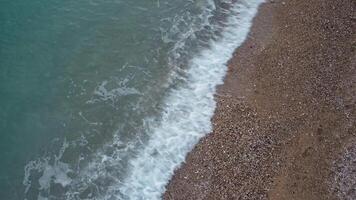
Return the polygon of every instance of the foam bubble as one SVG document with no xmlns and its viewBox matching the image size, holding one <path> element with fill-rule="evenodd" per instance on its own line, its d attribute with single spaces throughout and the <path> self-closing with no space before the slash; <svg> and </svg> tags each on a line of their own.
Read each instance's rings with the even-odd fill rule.
<svg viewBox="0 0 356 200">
<path fill-rule="evenodd" d="M 139 95 L 141 94 L 138 90 L 134 88 L 128 87 L 126 85 L 129 80 L 128 79 L 122 80 L 124 81 L 119 82 L 119 87 L 117 87 L 113 89 L 107 89 L 107 87 L 108 81 L 104 81 L 95 89 L 94 94 L 95 98 L 94 98 L 90 100 L 86 102 L 88 103 L 94 103 L 102 101 L 116 102 L 118 98 L 122 96 L 133 95 Z"/>
<path fill-rule="evenodd" d="M 68 173 L 72 172 L 68 164 L 60 161 L 66 149 L 68 148 L 69 144 L 65 139 L 57 156 L 56 155 L 52 164 L 51 164 L 50 160 L 52 160 L 48 157 L 41 158 L 30 162 L 25 166 L 25 176 L 23 182 L 26 188 L 25 191 L 25 195 L 31 187 L 31 171 L 36 171 L 43 174 L 39 177 L 38 182 L 39 186 L 38 190 L 42 192 L 46 192 L 49 190 L 52 183 L 60 184 L 63 187 L 65 187 L 71 183 L 72 179 L 68 175 Z"/>
</svg>

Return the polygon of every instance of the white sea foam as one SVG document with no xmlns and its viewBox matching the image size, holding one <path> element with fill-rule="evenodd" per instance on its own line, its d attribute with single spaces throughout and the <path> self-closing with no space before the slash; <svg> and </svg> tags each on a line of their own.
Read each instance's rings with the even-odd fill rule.
<svg viewBox="0 0 356 200">
<path fill-rule="evenodd" d="M 133 95 L 140 95 L 141 93 L 137 90 L 134 88 L 127 87 L 126 85 L 129 80 L 130 79 L 125 79 L 117 84 L 120 86 L 113 89 L 107 89 L 106 86 L 108 83 L 108 81 L 104 81 L 96 88 L 94 92 L 94 97 L 90 100 L 86 102 L 91 104 L 102 101 L 108 101 L 112 103 L 116 102 L 118 98 L 122 96 Z"/>
<path fill-rule="evenodd" d="M 238 2 L 233 9 L 233 14 L 229 18 L 225 29 L 220 40 L 211 42 L 210 48 L 203 51 L 189 62 L 190 66 L 188 70 L 187 86 L 173 90 L 165 100 L 166 107 L 160 125 L 152 129 L 152 134 L 148 142 L 135 159 L 129 161 L 130 170 L 128 175 L 118 187 L 120 187 L 120 197 L 127 199 L 160 199 L 167 183 L 173 174 L 174 170 L 183 162 L 186 155 L 198 141 L 202 137 L 213 129 L 210 120 L 214 112 L 216 104 L 214 100 L 214 95 L 216 86 L 223 83 L 223 79 L 226 73 L 227 68 L 226 64 L 237 47 L 244 41 L 248 34 L 253 19 L 259 6 L 264 0 L 247 0 Z"/>
<path fill-rule="evenodd" d="M 31 174 L 31 170 L 32 171 L 42 172 L 42 176 L 38 179 L 39 187 L 39 191 L 48 191 L 52 183 L 60 184 L 63 188 L 64 187 L 72 183 L 72 179 L 68 175 L 68 173 L 72 172 L 68 164 L 60 161 L 66 149 L 68 148 L 69 144 L 64 140 L 63 144 L 58 154 L 54 158 L 52 165 L 49 157 L 47 157 L 32 161 L 28 163 L 25 167 L 25 175 L 23 183 L 26 187 L 25 194 L 31 186 L 31 182 L 30 178 Z M 46 199 L 43 197 L 39 196 L 38 199 Z"/>
<path fill-rule="evenodd" d="M 209 47 L 190 60 L 185 79 L 186 84 L 171 91 L 164 101 L 164 109 L 162 118 L 159 124 L 150 123 L 150 119 L 145 119 L 144 130 L 148 130 L 149 141 L 144 141 L 138 136 L 137 140 L 123 141 L 119 134 L 115 134 L 113 141 L 93 153 L 93 158 L 83 167 L 76 167 L 61 160 L 64 151 L 71 146 L 84 146 L 89 143 L 84 137 L 70 143 L 64 142 L 60 151 L 54 158 L 46 157 L 29 162 L 25 169 L 25 176 L 23 182 L 26 188 L 25 195 L 36 186 L 39 192 L 38 199 L 44 199 L 50 192 L 51 184 L 58 184 L 65 188 L 65 194 L 54 194 L 63 199 L 144 199 L 152 200 L 160 199 L 166 185 L 173 174 L 174 170 L 184 161 L 186 155 L 198 141 L 202 137 L 211 131 L 212 127 L 210 121 L 215 109 L 214 93 L 217 85 L 222 84 L 227 68 L 226 63 L 230 58 L 234 50 L 245 40 L 258 7 L 264 0 L 241 0 L 235 5 L 219 40 L 211 41 Z M 101 82 L 94 92 L 94 97 L 88 103 L 106 102 L 113 103 L 117 101 L 120 96 L 133 95 L 140 95 L 140 92 L 127 86 L 127 80 L 119 83 L 119 89 L 113 88 L 107 81 Z M 180 48 L 184 43 L 186 38 L 190 37 L 207 24 L 214 8 L 212 1 L 208 1 L 211 5 L 206 6 L 211 10 L 203 16 L 204 22 L 198 28 L 190 29 L 178 38 L 175 48 L 172 54 L 176 53 L 179 58 Z M 79 113 L 82 118 L 91 124 L 97 123 L 87 120 L 83 114 Z M 113 152 L 107 153 L 105 148 L 114 148 Z M 36 179 L 38 184 L 30 185 Z M 137 153 L 137 148 L 143 148 Z M 40 178 L 35 178 L 38 173 Z"/>
</svg>

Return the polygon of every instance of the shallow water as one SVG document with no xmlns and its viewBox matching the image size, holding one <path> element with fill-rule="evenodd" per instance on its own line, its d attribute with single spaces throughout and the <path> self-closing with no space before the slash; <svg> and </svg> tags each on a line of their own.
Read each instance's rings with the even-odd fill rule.
<svg viewBox="0 0 356 200">
<path fill-rule="evenodd" d="M 2 1 L 0 16 L 1 22 L 0 37 L 1 41 L 0 86 L 0 158 L 2 162 L 0 166 L 0 198 L 8 199 L 158 199 L 175 168 L 183 161 L 186 154 L 201 137 L 211 131 L 210 119 L 215 109 L 214 95 L 216 84 L 221 84 L 226 70 L 226 63 L 235 49 L 245 38 L 261 0 L 232 2 L 228 1 L 192 0 L 175 1 L 171 0 L 137 1 L 111 0 L 70 1 L 38 0 L 23 2 L 18 0 Z"/>
</svg>

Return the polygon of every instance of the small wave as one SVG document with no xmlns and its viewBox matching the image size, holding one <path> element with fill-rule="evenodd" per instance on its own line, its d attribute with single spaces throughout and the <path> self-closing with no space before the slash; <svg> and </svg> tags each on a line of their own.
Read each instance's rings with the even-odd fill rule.
<svg viewBox="0 0 356 200">
<path fill-rule="evenodd" d="M 120 195 L 123 199 L 159 199 L 164 191 L 167 183 L 173 174 L 174 170 L 184 161 L 186 155 L 201 138 L 212 130 L 212 128 L 210 120 L 214 112 L 216 104 L 214 100 L 214 95 L 217 85 L 222 84 L 227 68 L 226 64 L 237 47 L 244 41 L 248 34 L 253 19 L 262 0 L 249 1 L 241 1 L 235 5 L 223 31 L 221 39 L 215 41 L 211 41 L 209 48 L 202 51 L 189 62 L 188 76 L 186 80 L 186 85 L 172 91 L 165 101 L 166 105 L 162 119 L 161 124 L 152 130 L 152 134 L 147 144 L 137 156 L 136 158 L 129 161 L 130 170 L 128 175 L 124 181 L 119 185 Z"/>
<path fill-rule="evenodd" d="M 196 41 L 195 34 L 204 30 L 204 26 L 216 26 L 210 24 L 210 17 L 213 16 L 216 8 L 212 0 L 208 0 L 207 11 L 196 19 L 189 19 L 190 12 L 186 14 L 187 19 L 175 17 L 167 22 L 173 27 L 162 31 L 163 36 L 162 40 L 167 42 L 175 41 L 175 45 L 167 52 L 170 58 L 169 65 L 173 66 L 171 79 L 180 79 L 179 84 L 169 83 L 173 85 L 164 99 L 160 119 L 145 117 L 140 128 L 128 119 L 125 125 L 134 127 L 131 132 L 127 133 L 119 128 L 111 141 L 97 149 L 90 149 L 90 138 L 81 137 L 77 140 L 68 142 L 64 141 L 58 154 L 43 157 L 28 163 L 25 168 L 25 177 L 23 181 L 26 197 L 34 193 L 39 199 L 47 197 L 59 197 L 56 199 L 160 199 L 167 183 L 173 174 L 174 170 L 184 161 L 186 155 L 203 136 L 210 132 L 212 128 L 210 120 L 215 110 L 214 92 L 217 85 L 222 84 L 227 68 L 226 64 L 233 52 L 246 38 L 253 18 L 259 5 L 264 0 L 244 0 L 236 3 L 234 8 L 226 11 L 229 16 L 218 29 L 223 31 L 216 37 L 206 37 L 204 43 L 208 44 L 203 48 L 198 44 L 194 45 L 184 44 L 190 41 Z M 136 96 L 144 97 L 144 93 L 151 94 L 151 92 L 136 89 L 130 84 L 128 79 L 112 80 L 99 82 L 87 104 L 94 105 L 102 103 L 116 105 L 123 97 Z M 66 150 L 66 155 L 81 147 L 89 152 L 85 158 L 77 157 L 78 163 L 68 162 L 61 157 Z M 79 112 L 80 118 L 91 125 L 96 125 L 100 122 L 89 121 L 83 113 Z M 197 53 L 188 50 L 192 45 L 202 50 Z M 56 191 L 50 191 L 55 186 L 60 185 L 62 190 Z M 177 32 L 176 28 L 185 23 L 189 24 Z M 136 105 L 130 108 L 140 107 L 139 103 L 131 102 Z M 126 68 L 135 67 L 126 64 Z M 126 138 L 120 133 L 125 132 Z M 182 57 L 188 58 L 186 62 Z M 144 74 L 150 78 L 150 74 Z M 143 68 L 140 72 L 145 73 Z"/>
</svg>

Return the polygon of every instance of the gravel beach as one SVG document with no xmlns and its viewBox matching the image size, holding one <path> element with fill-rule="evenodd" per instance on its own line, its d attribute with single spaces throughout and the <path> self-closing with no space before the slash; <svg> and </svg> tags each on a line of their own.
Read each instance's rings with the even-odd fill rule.
<svg viewBox="0 0 356 200">
<path fill-rule="evenodd" d="M 229 70 L 223 85 L 219 87 L 216 97 L 217 107 L 213 120 L 214 131 L 202 139 L 188 155 L 184 164 L 178 169 L 169 184 L 163 198 L 167 200 L 174 199 L 192 200 L 205 199 L 298 199 L 302 200 L 339 199 L 356 199 L 356 37 L 356 1 L 352 0 L 275 0 L 267 1 L 260 8 L 248 38 L 241 47 L 237 49 L 229 63 Z"/>
</svg>

